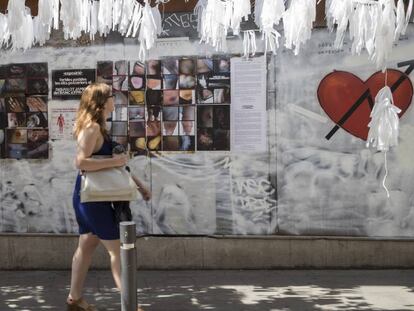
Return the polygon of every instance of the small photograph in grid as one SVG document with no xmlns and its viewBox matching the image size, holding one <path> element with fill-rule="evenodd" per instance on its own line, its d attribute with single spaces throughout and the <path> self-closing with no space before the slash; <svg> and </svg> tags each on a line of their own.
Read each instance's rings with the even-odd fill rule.
<svg viewBox="0 0 414 311">
<path fill-rule="evenodd" d="M 47 113 L 43 112 L 35 112 L 33 113 L 27 113 L 26 115 L 27 123 L 27 127 L 30 128 L 47 128 L 48 126 L 48 122 L 47 117 L 48 117 Z"/>
<path fill-rule="evenodd" d="M 148 76 L 155 76 L 160 77 L 161 75 L 161 61 L 159 60 L 149 60 L 146 62 L 147 66 L 146 68 L 147 72 L 146 72 Z"/>
<path fill-rule="evenodd" d="M 128 69 L 128 62 L 124 60 L 119 60 L 121 61 L 116 61 L 114 62 L 113 71 L 113 75 L 115 76 L 128 75 L 129 70 Z"/>
<path fill-rule="evenodd" d="M 162 149 L 164 151 L 179 151 L 180 149 L 180 140 L 178 136 L 163 136 L 163 140 Z"/>
<path fill-rule="evenodd" d="M 27 105 L 29 111 L 32 112 L 36 112 L 40 111 L 43 112 L 47 112 L 48 106 L 48 97 L 46 96 L 31 96 L 26 98 L 26 107 Z"/>
<path fill-rule="evenodd" d="M 120 105 L 127 106 L 128 104 L 128 92 L 124 91 L 114 91 L 113 94 L 114 98 L 114 102 L 115 106 Z"/>
<path fill-rule="evenodd" d="M 7 118 L 8 122 L 7 123 L 7 127 L 9 128 L 26 127 L 26 113 L 21 113 L 23 112 L 16 113 L 12 112 L 7 114 Z"/>
<path fill-rule="evenodd" d="M 180 59 L 179 62 L 179 73 L 182 75 L 195 75 L 196 71 L 196 63 L 195 59 L 187 58 L 189 59 Z"/>
<path fill-rule="evenodd" d="M 5 130 L 0 128 L 0 158 L 5 158 Z"/>
<path fill-rule="evenodd" d="M 218 89 L 214 89 L 214 103 L 219 104 L 230 104 L 231 100 L 230 99 L 231 94 L 230 93 L 230 88 L 216 88 Z"/>
<path fill-rule="evenodd" d="M 48 78 L 48 64 L 46 63 L 31 63 L 27 64 L 27 75 L 28 77 L 32 77 L 41 78 L 41 77 Z"/>
<path fill-rule="evenodd" d="M 0 112 L 6 112 L 6 110 L 5 99 L 0 97 Z"/>
<path fill-rule="evenodd" d="M 113 76 L 112 81 L 113 90 L 116 91 L 128 91 L 128 76 Z"/>
<path fill-rule="evenodd" d="M 5 86 L 6 80 L 4 79 L 0 79 L 0 96 L 4 94 L 5 94 L 5 88 L 6 84 Z"/>
<path fill-rule="evenodd" d="M 126 151 L 128 148 L 128 137 L 126 136 L 112 136 L 112 139 L 115 143 L 123 146 Z"/>
<path fill-rule="evenodd" d="M 7 114 L 5 112 L 1 112 L 0 110 L 0 129 L 3 129 L 7 127 Z"/>
<path fill-rule="evenodd" d="M 26 102 L 26 97 L 19 96 L 21 97 L 6 97 L 5 100 L 6 111 L 9 112 L 25 112 L 29 110 L 27 105 Z"/>
<path fill-rule="evenodd" d="M 197 117 L 198 127 L 203 128 L 212 128 L 213 126 L 213 106 L 198 106 L 197 109 Z"/>
<path fill-rule="evenodd" d="M 6 142 L 9 144 L 26 144 L 27 142 L 27 129 L 7 129 L 7 135 Z"/>
<path fill-rule="evenodd" d="M 140 90 L 144 90 L 145 88 L 145 77 L 143 76 L 130 76 L 129 79 L 129 90 L 131 91 Z"/>
<path fill-rule="evenodd" d="M 178 121 L 179 119 L 179 107 L 175 106 L 166 106 L 164 107 L 163 108 L 163 121 Z"/>
<path fill-rule="evenodd" d="M 112 113 L 112 121 L 128 121 L 128 107 L 123 105 L 116 105 L 114 110 Z"/>
<path fill-rule="evenodd" d="M 210 150 L 214 150 L 213 139 L 213 129 L 211 128 L 198 128 L 197 131 L 197 150 L 206 151 Z"/>
<path fill-rule="evenodd" d="M 148 77 L 146 83 L 148 89 L 155 90 L 161 90 L 162 88 L 162 81 L 161 77 L 157 78 L 158 77 L 154 77 L 152 78 Z"/>
<path fill-rule="evenodd" d="M 179 78 L 179 88 L 182 89 L 194 89 L 196 86 L 196 77 L 192 75 L 180 75 Z"/>
<path fill-rule="evenodd" d="M 139 106 L 141 107 L 129 107 L 128 110 L 128 115 L 129 121 L 137 121 L 141 120 L 144 121 L 145 119 L 145 107 L 143 106 Z"/>
<path fill-rule="evenodd" d="M 8 66 L 6 65 L 0 65 L 0 79 L 5 79 L 7 76 L 8 70 Z"/>
<path fill-rule="evenodd" d="M 49 155 L 49 146 L 48 141 L 49 137 L 49 133 L 47 129 L 40 130 L 27 130 L 27 153 L 25 157 L 35 159 L 47 159 Z"/>
<path fill-rule="evenodd" d="M 207 74 L 201 74 L 197 75 L 197 87 L 202 89 L 209 88 L 209 82 L 211 75 Z"/>
<path fill-rule="evenodd" d="M 195 122 L 193 121 L 186 121 L 182 120 L 184 121 L 179 121 L 179 135 L 182 136 L 194 136 L 195 134 Z"/>
<path fill-rule="evenodd" d="M 214 129 L 213 135 L 214 145 L 214 150 L 227 151 L 231 150 L 230 149 L 230 130 Z"/>
<path fill-rule="evenodd" d="M 146 129 L 145 122 L 143 121 L 135 121 L 129 123 L 130 135 L 130 137 L 145 137 L 146 133 Z"/>
<path fill-rule="evenodd" d="M 179 72 L 178 67 L 179 62 L 178 59 L 173 58 L 169 58 L 161 60 L 162 70 L 163 75 L 178 75 Z"/>
<path fill-rule="evenodd" d="M 97 63 L 97 69 L 96 73 L 97 77 L 97 82 L 100 83 L 104 83 L 110 85 L 112 85 L 113 67 L 113 62 L 111 61 L 100 61 L 98 62 Z"/>
<path fill-rule="evenodd" d="M 213 60 L 210 58 L 207 58 L 203 59 L 197 59 L 197 73 L 200 74 L 210 73 L 213 72 Z"/>
<path fill-rule="evenodd" d="M 26 76 L 27 68 L 26 64 L 10 64 L 9 66 L 8 64 L 7 76 L 10 78 L 25 78 Z"/>
<path fill-rule="evenodd" d="M 26 158 L 27 156 L 27 145 L 18 143 L 15 144 L 7 142 L 5 147 L 6 151 L 6 156 L 7 158 L 18 159 Z"/>
<path fill-rule="evenodd" d="M 164 90 L 163 93 L 163 104 L 164 106 L 177 105 L 179 104 L 179 90 Z"/>
<path fill-rule="evenodd" d="M 4 86 L 4 93 L 25 93 L 26 91 L 26 79 L 16 78 L 8 78 L 10 79 L 6 79 Z"/>
<path fill-rule="evenodd" d="M 146 106 L 147 114 L 146 112 L 147 120 L 148 121 L 161 121 L 161 107 L 159 106 Z"/>
<path fill-rule="evenodd" d="M 214 71 L 216 74 L 227 73 L 227 74 L 230 73 L 230 58 L 226 57 L 218 57 L 213 60 L 214 67 Z"/>
<path fill-rule="evenodd" d="M 213 104 L 214 102 L 214 89 L 200 88 L 198 88 L 197 91 L 197 100 L 198 104 Z"/>
<path fill-rule="evenodd" d="M 191 106 L 180 106 L 179 109 L 179 118 L 180 120 L 189 121 L 194 121 L 195 119 L 195 106 L 193 105 L 189 105 Z"/>
<path fill-rule="evenodd" d="M 192 105 L 196 104 L 196 101 L 195 90 L 180 90 L 179 97 L 179 104 L 182 105 Z"/>
<path fill-rule="evenodd" d="M 130 92 L 129 93 L 129 105 L 144 105 L 145 103 L 145 92 L 143 91 L 132 91 Z"/>
<path fill-rule="evenodd" d="M 180 141 L 180 151 L 189 152 L 194 152 L 195 150 L 195 136 L 181 136 L 179 137 Z"/>
<path fill-rule="evenodd" d="M 139 75 L 144 76 L 145 74 L 145 64 L 139 61 L 131 61 L 130 64 L 130 74 L 133 75 Z"/>
<path fill-rule="evenodd" d="M 214 88 L 212 89 L 219 88 L 230 88 L 230 76 L 228 75 L 215 75 L 208 78 L 208 82 L 207 83 L 209 88 Z"/>
<path fill-rule="evenodd" d="M 163 97 L 162 99 L 163 94 L 162 91 L 156 90 L 147 90 L 146 93 L 146 105 L 151 106 L 162 105 L 163 101 Z"/>
<path fill-rule="evenodd" d="M 213 127 L 216 129 L 230 130 L 230 106 L 216 106 L 214 107 L 213 118 Z"/>
<path fill-rule="evenodd" d="M 179 135 L 179 130 L 178 121 L 163 121 L 162 124 L 162 134 L 165 136 L 175 136 Z"/>
<path fill-rule="evenodd" d="M 47 95 L 48 93 L 48 78 L 40 78 L 36 79 L 27 79 L 27 89 L 26 93 L 29 95 Z"/>
<path fill-rule="evenodd" d="M 111 135 L 114 136 L 127 136 L 128 134 L 128 122 L 118 121 L 113 121 L 111 127 Z"/>
<path fill-rule="evenodd" d="M 151 136 L 153 137 L 162 135 L 161 134 L 161 122 L 157 121 L 148 121 L 146 125 L 146 136 L 150 137 Z"/>
<path fill-rule="evenodd" d="M 159 135 L 157 136 L 151 137 L 147 137 L 147 149 L 151 151 L 157 151 L 161 149 L 161 136 Z"/>
<path fill-rule="evenodd" d="M 163 89 L 170 90 L 178 89 L 179 87 L 179 76 L 177 75 L 164 75 L 163 78 Z"/>
<path fill-rule="evenodd" d="M 131 151 L 135 152 L 139 155 L 140 154 L 145 154 L 146 148 L 146 143 L 147 145 L 146 138 L 144 137 L 130 137 L 129 140 Z"/>
</svg>

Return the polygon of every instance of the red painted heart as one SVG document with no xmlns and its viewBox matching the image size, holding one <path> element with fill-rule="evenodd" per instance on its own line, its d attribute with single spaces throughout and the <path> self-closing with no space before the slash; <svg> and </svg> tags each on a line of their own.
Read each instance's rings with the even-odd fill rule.
<svg viewBox="0 0 414 311">
<path fill-rule="evenodd" d="M 351 73 L 343 71 L 334 71 L 323 78 L 319 85 L 317 93 L 320 105 L 333 122 L 340 126 L 351 134 L 366 141 L 368 135 L 371 109 L 367 99 L 356 109 L 342 125 L 338 123 L 351 108 L 362 94 L 363 94 L 369 89 L 373 103 L 379 90 L 385 86 L 385 73 L 377 72 L 374 74 L 365 82 L 355 75 Z M 387 71 L 387 85 L 391 87 L 395 83 L 400 79 L 404 79 L 393 93 L 394 100 L 394 104 L 399 107 L 402 111 L 399 115 L 400 118 L 411 104 L 413 93 L 413 86 L 408 76 L 404 73 L 397 70 L 391 69 Z"/>
</svg>

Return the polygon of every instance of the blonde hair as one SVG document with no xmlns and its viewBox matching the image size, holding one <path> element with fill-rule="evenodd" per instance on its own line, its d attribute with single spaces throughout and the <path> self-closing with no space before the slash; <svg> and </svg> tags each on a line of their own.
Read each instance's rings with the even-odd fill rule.
<svg viewBox="0 0 414 311">
<path fill-rule="evenodd" d="M 105 105 L 107 100 L 111 95 L 111 87 L 103 83 L 93 83 L 86 87 L 82 94 L 79 107 L 77 113 L 76 121 L 74 129 L 74 137 L 77 138 L 81 131 L 87 127 L 91 122 L 95 122 L 99 124 L 101 133 L 104 137 L 108 137 L 108 132 L 106 128 L 106 121 L 104 113 Z"/>
</svg>

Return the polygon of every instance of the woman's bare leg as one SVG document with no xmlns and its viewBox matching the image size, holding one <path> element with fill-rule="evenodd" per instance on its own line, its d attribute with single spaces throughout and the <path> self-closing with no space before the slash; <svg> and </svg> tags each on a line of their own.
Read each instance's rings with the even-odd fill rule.
<svg viewBox="0 0 414 311">
<path fill-rule="evenodd" d="M 87 272 L 91 263 L 92 257 L 95 250 L 99 243 L 99 238 L 90 233 L 81 235 L 80 234 L 78 247 L 75 252 L 73 258 L 72 262 L 71 283 L 70 291 L 68 299 L 77 300 L 82 297 L 82 291 Z"/>
<path fill-rule="evenodd" d="M 120 240 L 101 240 L 102 243 L 107 250 L 109 254 L 110 257 L 111 267 L 112 274 L 116 285 L 119 290 L 121 290 L 121 275 L 120 254 Z"/>
</svg>

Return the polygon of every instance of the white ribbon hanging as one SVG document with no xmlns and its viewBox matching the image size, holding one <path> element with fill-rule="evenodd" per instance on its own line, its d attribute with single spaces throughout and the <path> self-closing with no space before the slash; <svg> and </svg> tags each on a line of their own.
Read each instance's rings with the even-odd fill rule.
<svg viewBox="0 0 414 311">
<path fill-rule="evenodd" d="M 387 160 L 386 156 L 387 152 L 390 148 L 398 145 L 399 125 L 399 119 L 398 114 L 402 111 L 398 107 L 394 105 L 393 96 L 391 90 L 387 85 L 378 92 L 378 93 L 375 99 L 374 107 L 371 113 L 371 120 L 368 126 L 370 127 L 366 146 L 369 147 L 371 146 L 375 148 L 379 151 L 384 151 L 385 168 L 386 172 L 382 183 L 388 198 L 390 195 L 385 183 L 388 173 Z"/>
<path fill-rule="evenodd" d="M 230 3 L 229 10 L 231 14 L 230 21 L 230 27 L 232 28 L 233 32 L 234 35 L 238 35 L 240 32 L 240 24 L 243 19 L 246 20 L 248 19 L 248 15 L 251 14 L 251 5 L 250 0 L 232 0 L 228 3 Z"/>
<path fill-rule="evenodd" d="M 255 22 L 259 27 L 262 33 L 262 40 L 265 40 L 265 54 L 269 49 L 272 53 L 276 54 L 277 50 L 279 46 L 279 39 L 281 36 L 280 34 L 274 27 L 279 24 L 285 10 L 284 1 L 282 0 L 257 0 L 255 7 Z"/>
<path fill-rule="evenodd" d="M 290 49 L 294 48 L 294 54 L 298 55 L 301 45 L 311 38 L 311 31 L 314 23 L 316 19 L 316 0 L 292 0 L 290 5 L 283 15 L 283 20 L 285 36 L 286 40 L 285 44 L 286 48 Z"/>
<path fill-rule="evenodd" d="M 154 18 L 154 9 L 151 8 L 148 0 L 145 0 L 145 5 L 143 9 L 142 18 L 138 39 L 139 39 L 140 46 L 138 56 L 139 61 L 145 61 L 148 50 L 152 48 L 155 43 L 156 35 L 161 32 L 161 29 L 158 29 L 159 23 L 159 18 L 158 16 Z M 156 6 L 155 10 L 158 10 L 158 6 Z"/>
<path fill-rule="evenodd" d="M 9 45 L 10 37 L 10 33 L 8 27 L 8 20 L 7 16 L 1 13 L 0 14 L 0 48 L 7 48 Z"/>
<path fill-rule="evenodd" d="M 256 40 L 255 31 L 253 30 L 249 30 L 243 32 L 244 39 L 243 40 L 244 53 L 243 56 L 244 58 L 248 58 L 254 56 L 256 52 Z"/>
<path fill-rule="evenodd" d="M 336 37 L 334 45 L 336 49 L 342 48 L 345 36 L 346 31 L 348 27 L 349 21 L 354 11 L 353 6 L 353 2 L 350 0 L 326 0 L 326 17 L 328 29 L 332 32 L 334 29 L 335 24 L 336 26 Z"/>
<path fill-rule="evenodd" d="M 376 63 L 377 68 L 385 71 L 386 62 L 392 50 L 394 44 L 394 40 L 396 29 L 396 9 L 394 0 L 379 0 L 379 10 L 377 20 L 375 25 L 374 23 L 375 31 L 375 47 L 374 52 L 372 56 L 372 60 Z"/>
<path fill-rule="evenodd" d="M 134 0 L 123 0 L 122 4 L 122 8 L 121 17 L 119 21 L 118 31 L 122 34 L 120 35 L 124 35 L 128 32 L 129 26 L 133 17 L 134 10 L 136 5 L 141 5 Z"/>
</svg>

